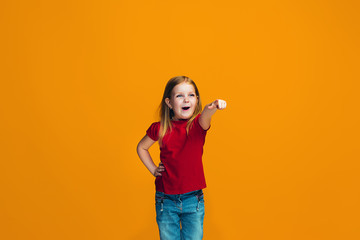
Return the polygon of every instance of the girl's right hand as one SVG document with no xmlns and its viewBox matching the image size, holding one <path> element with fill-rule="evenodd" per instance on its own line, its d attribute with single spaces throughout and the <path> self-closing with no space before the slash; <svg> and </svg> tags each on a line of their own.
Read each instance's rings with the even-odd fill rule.
<svg viewBox="0 0 360 240">
<path fill-rule="evenodd" d="M 155 170 L 153 175 L 156 177 L 158 176 L 162 176 L 161 172 L 165 171 L 165 167 L 163 165 L 161 161 L 159 164 L 159 165 Z"/>
</svg>

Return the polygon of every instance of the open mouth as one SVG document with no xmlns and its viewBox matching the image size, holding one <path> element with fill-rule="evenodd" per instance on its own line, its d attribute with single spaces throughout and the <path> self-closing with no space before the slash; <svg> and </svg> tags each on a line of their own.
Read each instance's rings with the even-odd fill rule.
<svg viewBox="0 0 360 240">
<path fill-rule="evenodd" d="M 191 108 L 189 107 L 182 107 L 183 110 L 187 110 Z"/>
</svg>

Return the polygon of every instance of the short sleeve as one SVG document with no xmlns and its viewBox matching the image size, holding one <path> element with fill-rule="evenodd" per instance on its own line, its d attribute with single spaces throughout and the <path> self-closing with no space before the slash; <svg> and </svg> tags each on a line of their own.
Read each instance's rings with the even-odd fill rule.
<svg viewBox="0 0 360 240">
<path fill-rule="evenodd" d="M 146 133 L 152 140 L 157 141 L 159 137 L 159 132 L 160 122 L 155 122 L 151 124 L 151 126 L 147 129 Z"/>
<path fill-rule="evenodd" d="M 201 114 L 198 114 L 194 120 L 194 124 L 201 130 L 205 132 L 206 132 L 210 129 L 211 125 L 210 125 L 208 129 L 204 130 L 201 126 L 199 122 L 199 118 Z"/>
</svg>

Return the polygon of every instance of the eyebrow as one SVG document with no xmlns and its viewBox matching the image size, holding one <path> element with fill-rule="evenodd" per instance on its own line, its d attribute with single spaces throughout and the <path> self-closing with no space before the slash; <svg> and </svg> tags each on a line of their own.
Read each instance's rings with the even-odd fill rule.
<svg viewBox="0 0 360 240">
<path fill-rule="evenodd" d="M 183 92 L 176 92 L 175 95 L 179 94 L 183 94 Z M 189 92 L 189 94 L 194 93 L 195 95 L 195 92 L 191 91 L 193 92 Z"/>
</svg>

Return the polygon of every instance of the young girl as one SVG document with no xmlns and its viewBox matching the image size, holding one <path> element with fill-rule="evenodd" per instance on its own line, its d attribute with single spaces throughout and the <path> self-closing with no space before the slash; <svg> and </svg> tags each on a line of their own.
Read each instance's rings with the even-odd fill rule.
<svg viewBox="0 0 360 240">
<path fill-rule="evenodd" d="M 156 219 L 159 229 L 160 239 L 165 240 L 171 240 L 190 239 L 195 240 L 202 239 L 203 235 L 204 203 L 204 198 L 202 189 L 206 187 L 202 161 L 203 148 L 206 134 L 209 129 L 212 115 L 218 110 L 226 109 L 226 101 L 218 99 L 204 107 L 203 112 L 199 92 L 195 83 L 189 78 L 185 76 L 177 76 L 169 80 L 166 86 L 160 106 L 160 122 L 155 122 L 147 129 L 146 134 L 141 140 L 137 147 L 137 152 L 142 162 L 153 175 L 157 179 L 155 180 L 156 190 L 155 198 L 156 212 Z M 160 149 L 160 162 L 159 167 L 155 165 L 148 151 L 148 149 L 157 141 L 159 141 Z"/>
</svg>

